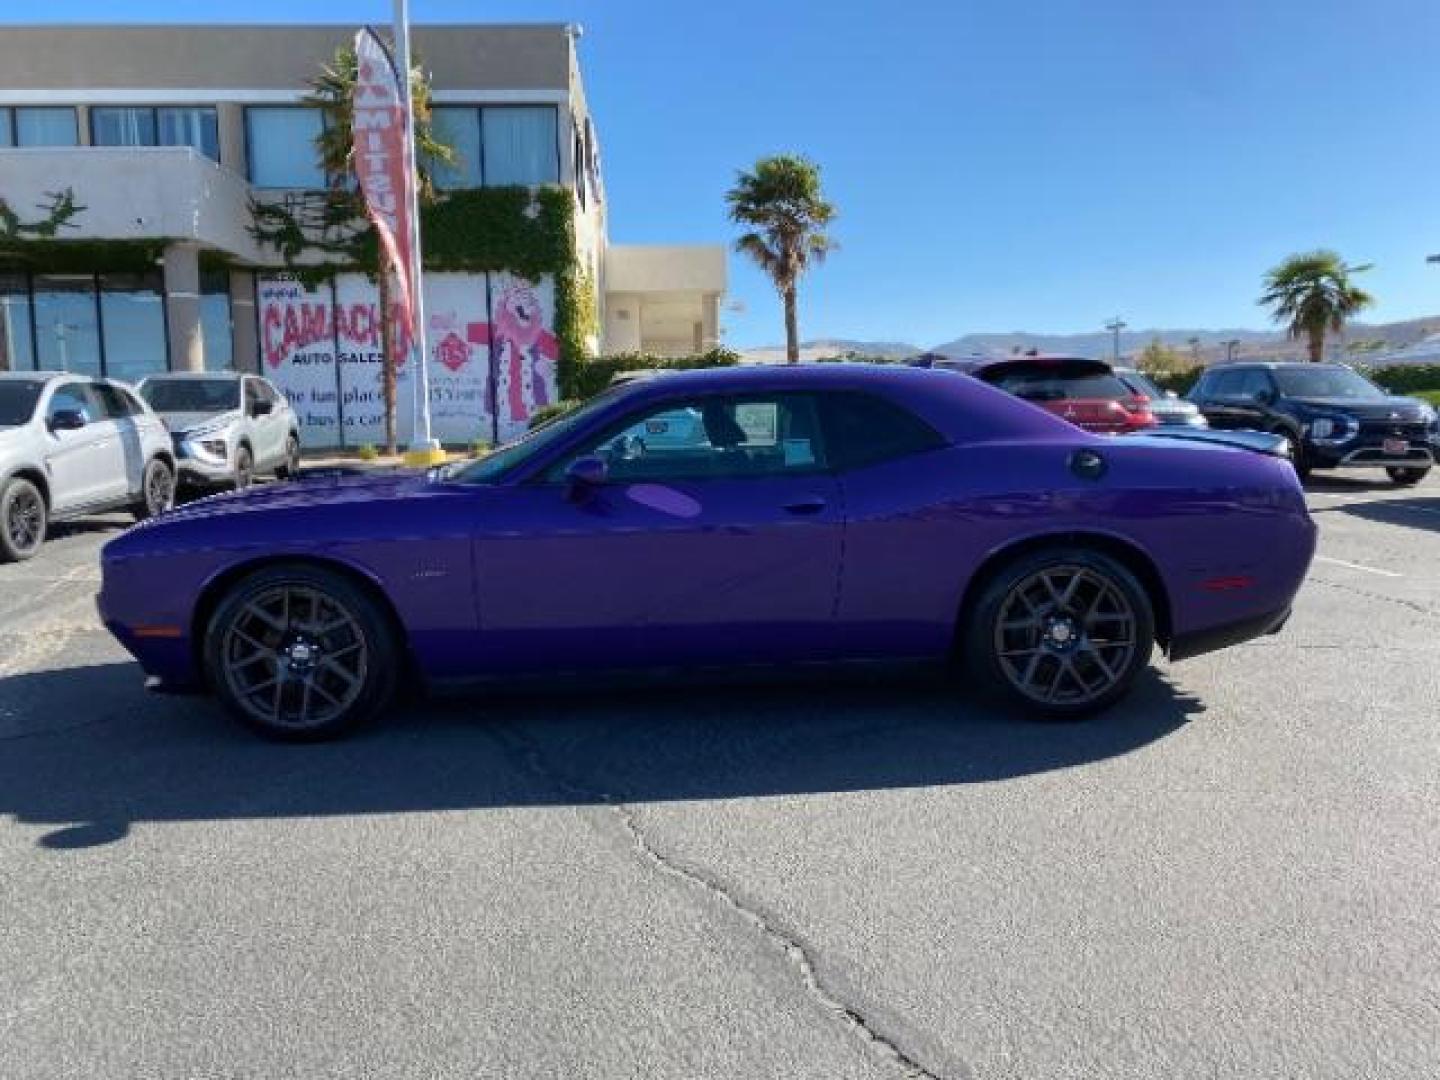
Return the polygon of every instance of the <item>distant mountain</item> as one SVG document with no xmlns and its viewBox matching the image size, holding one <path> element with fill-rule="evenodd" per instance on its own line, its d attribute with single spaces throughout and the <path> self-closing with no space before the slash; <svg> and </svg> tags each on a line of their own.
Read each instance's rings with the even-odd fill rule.
<svg viewBox="0 0 1440 1080">
<path fill-rule="evenodd" d="M 1120 339 L 1121 356 L 1134 357 L 1153 340 L 1184 353 L 1192 353 L 1204 365 L 1225 360 L 1227 341 L 1236 340 L 1234 358 L 1301 359 L 1305 357 L 1305 342 L 1290 340 L 1282 330 L 1230 329 L 1147 329 L 1122 331 Z M 1035 349 L 1044 352 L 1108 358 L 1113 354 L 1113 335 L 1104 331 L 1069 334 L 1037 334 L 1018 331 L 1009 333 L 975 333 L 935 346 L 932 351 L 952 356 L 1003 355 Z M 1404 347 L 1440 330 L 1440 316 L 1378 324 L 1357 323 L 1349 325 L 1343 339 L 1331 338 L 1327 358 L 1338 359 Z"/>
<path fill-rule="evenodd" d="M 910 343 L 887 341 L 869 341 L 842 339 L 818 339 L 801 342 L 800 351 L 802 361 L 812 361 L 850 355 L 870 357 L 901 358 L 917 355 L 925 350 Z M 785 345 L 774 345 L 741 350 L 741 354 L 745 360 L 757 363 L 777 363 L 785 361 Z"/>
<path fill-rule="evenodd" d="M 970 333 L 927 349 L 905 342 L 844 339 L 819 339 L 801 343 L 801 358 L 808 361 L 850 355 L 872 357 L 903 358 L 929 351 L 957 357 L 976 355 L 1002 356 L 1034 349 L 1040 352 L 1109 358 L 1113 350 L 1112 334 L 1102 331 L 1067 334 L 1048 334 L 1017 331 L 1002 333 Z M 1233 329 L 1145 329 L 1122 331 L 1120 342 L 1122 357 L 1134 357 L 1154 339 L 1177 351 L 1194 355 L 1202 365 L 1224 361 L 1227 341 L 1236 340 L 1235 359 L 1304 359 L 1305 342 L 1289 340 L 1281 330 Z M 1328 345 L 1328 359 L 1363 358 L 1365 354 L 1402 348 L 1440 331 L 1440 315 L 1395 322 L 1374 324 L 1358 323 L 1349 325 L 1343 339 L 1331 338 Z M 778 345 L 742 350 L 742 356 L 750 362 L 773 363 L 785 361 L 785 347 Z"/>
</svg>

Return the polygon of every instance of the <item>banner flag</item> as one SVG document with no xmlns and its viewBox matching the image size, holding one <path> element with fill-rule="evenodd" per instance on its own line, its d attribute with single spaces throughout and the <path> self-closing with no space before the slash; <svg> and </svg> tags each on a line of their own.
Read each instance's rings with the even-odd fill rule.
<svg viewBox="0 0 1440 1080">
<path fill-rule="evenodd" d="M 396 362 L 398 368 L 416 330 L 415 291 L 411 277 L 413 262 L 411 255 L 412 230 L 410 217 L 415 201 L 411 188 L 416 179 L 404 126 L 407 86 L 390 55 L 374 30 L 367 27 L 358 32 L 354 43 L 358 63 L 352 110 L 353 162 L 369 218 L 376 229 L 384 258 L 396 284 L 397 304 Z"/>
</svg>

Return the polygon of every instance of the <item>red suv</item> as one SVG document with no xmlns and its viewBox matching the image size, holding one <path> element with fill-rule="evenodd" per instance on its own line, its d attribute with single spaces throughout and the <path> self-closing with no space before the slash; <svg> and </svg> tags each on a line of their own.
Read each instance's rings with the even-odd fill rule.
<svg viewBox="0 0 1440 1080">
<path fill-rule="evenodd" d="M 1089 431 L 1102 434 L 1122 434 L 1156 427 L 1158 422 L 1150 410 L 1149 397 L 1133 392 L 1104 361 L 1064 356 L 1026 356 L 979 364 L 967 372 L 981 380 L 1029 401 Z"/>
</svg>

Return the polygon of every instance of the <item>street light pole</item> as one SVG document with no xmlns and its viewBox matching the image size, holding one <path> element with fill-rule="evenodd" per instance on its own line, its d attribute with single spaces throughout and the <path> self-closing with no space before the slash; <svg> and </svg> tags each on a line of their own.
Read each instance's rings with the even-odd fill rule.
<svg viewBox="0 0 1440 1080">
<path fill-rule="evenodd" d="M 1241 342 L 1239 339 L 1230 339 L 1224 342 L 1226 350 L 1226 363 L 1233 363 L 1235 350 Z"/>
<path fill-rule="evenodd" d="M 1113 362 L 1118 365 L 1120 358 L 1120 339 L 1121 331 L 1126 328 L 1128 324 L 1126 323 L 1117 315 L 1113 320 L 1105 324 L 1105 328 L 1113 333 Z"/>
<path fill-rule="evenodd" d="M 411 335 L 412 387 L 412 427 L 410 455 L 427 459 L 440 457 L 440 446 L 432 437 L 428 369 L 429 353 L 423 295 L 423 259 L 421 248 L 416 140 L 411 81 L 411 59 L 408 0 L 394 0 L 394 32 L 399 64 L 404 122 L 405 165 L 408 170 L 406 192 L 408 199 L 411 265 L 407 268 L 411 286 L 414 327 Z"/>
</svg>

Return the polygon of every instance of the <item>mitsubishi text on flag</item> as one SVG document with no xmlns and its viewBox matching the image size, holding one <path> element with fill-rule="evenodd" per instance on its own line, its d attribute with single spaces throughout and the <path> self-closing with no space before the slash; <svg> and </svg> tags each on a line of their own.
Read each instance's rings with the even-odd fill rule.
<svg viewBox="0 0 1440 1080">
<path fill-rule="evenodd" d="M 409 217 L 413 201 L 408 186 L 414 183 L 415 173 L 405 135 L 404 94 L 408 88 L 387 51 L 372 28 L 361 29 L 355 43 L 358 65 L 353 104 L 353 161 L 368 215 L 377 230 L 384 262 L 388 262 L 397 287 L 397 360 L 404 355 L 415 330 L 415 308 L 410 245 L 412 234 Z"/>
</svg>

